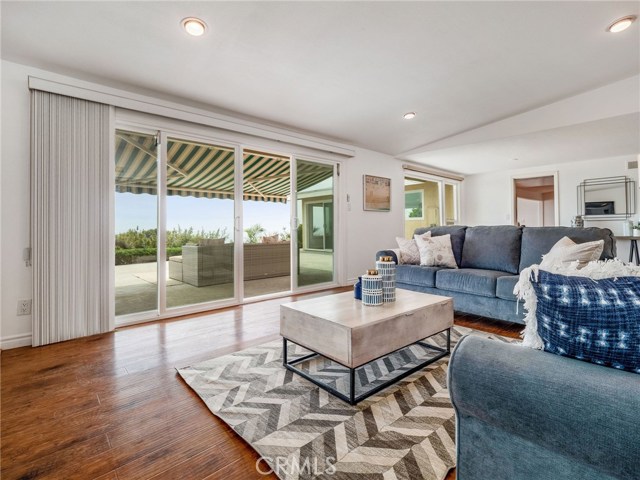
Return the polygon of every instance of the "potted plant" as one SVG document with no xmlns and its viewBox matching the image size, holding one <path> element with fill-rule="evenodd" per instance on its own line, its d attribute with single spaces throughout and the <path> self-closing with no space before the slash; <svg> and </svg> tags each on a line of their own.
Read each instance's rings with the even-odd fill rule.
<svg viewBox="0 0 640 480">
<path fill-rule="evenodd" d="M 633 225 L 632 230 L 632 236 L 636 237 L 640 237 L 640 223 Z"/>
</svg>

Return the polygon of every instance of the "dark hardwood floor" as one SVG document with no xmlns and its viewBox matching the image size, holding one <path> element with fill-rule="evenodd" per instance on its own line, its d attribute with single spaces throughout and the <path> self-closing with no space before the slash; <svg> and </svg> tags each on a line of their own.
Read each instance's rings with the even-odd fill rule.
<svg viewBox="0 0 640 480">
<path fill-rule="evenodd" d="M 175 368 L 229 353 L 278 338 L 280 303 L 347 290 L 336 289 L 317 294 L 273 300 L 220 310 L 214 312 L 119 329 L 115 332 L 36 348 L 26 347 L 1 352 L 1 479 L 121 479 L 178 478 L 182 480 L 277 478 L 259 474 L 256 469 L 257 454 L 225 424 L 212 415 L 200 400 L 177 375 Z M 457 316 L 456 324 L 516 338 L 523 326 L 467 316 Z M 447 479 L 456 478 L 451 472 Z"/>
</svg>

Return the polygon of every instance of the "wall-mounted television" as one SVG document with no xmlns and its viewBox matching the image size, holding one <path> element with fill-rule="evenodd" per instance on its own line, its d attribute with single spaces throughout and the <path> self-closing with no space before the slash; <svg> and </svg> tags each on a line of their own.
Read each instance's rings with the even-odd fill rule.
<svg viewBox="0 0 640 480">
<path fill-rule="evenodd" d="M 585 215 L 615 215 L 615 210 L 614 201 L 604 201 L 600 202 L 585 202 Z"/>
</svg>

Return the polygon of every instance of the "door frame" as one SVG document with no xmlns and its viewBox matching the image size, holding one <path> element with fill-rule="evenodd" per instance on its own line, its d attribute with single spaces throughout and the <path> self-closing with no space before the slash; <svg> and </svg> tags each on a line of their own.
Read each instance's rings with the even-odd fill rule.
<svg viewBox="0 0 640 480">
<path fill-rule="evenodd" d="M 220 131 L 212 127 L 187 123 L 183 121 L 159 117 L 144 113 L 117 109 L 112 130 L 125 130 L 160 136 L 158 159 L 158 193 L 157 204 L 158 252 L 166 251 L 166 173 L 167 138 L 174 138 L 227 147 L 235 150 L 234 193 L 234 296 L 230 298 L 171 308 L 166 307 L 166 264 L 158 261 L 158 289 L 156 310 L 115 316 L 115 308 L 113 308 L 113 324 L 118 327 L 177 317 L 188 314 L 199 313 L 231 306 L 253 303 L 262 300 L 322 290 L 339 286 L 343 273 L 341 260 L 346 242 L 341 235 L 340 193 L 345 188 L 340 173 L 340 168 L 345 160 L 341 157 L 331 158 L 330 154 L 320 156 L 312 152 L 307 153 L 305 148 L 293 145 L 284 153 L 280 143 L 269 139 L 262 139 L 257 143 L 242 140 L 247 136 L 237 132 Z M 297 247 L 297 235 L 293 235 L 296 229 L 291 228 L 291 281 L 289 290 L 255 297 L 244 298 L 244 265 L 242 248 L 243 230 L 243 153 L 246 149 L 263 151 L 291 158 L 291 206 L 290 215 L 292 228 L 297 214 L 296 187 L 297 159 L 305 160 L 333 166 L 334 240 L 333 263 L 333 281 L 302 287 L 297 286 L 297 255 L 293 255 Z M 115 282 L 115 262 L 112 262 L 110 275 Z M 115 235 L 115 208 L 113 213 L 111 228 Z M 112 148 L 111 164 L 115 166 L 115 149 Z M 111 187 L 115 190 L 115 174 Z M 115 302 L 115 289 L 112 284 L 113 298 Z"/>
<path fill-rule="evenodd" d="M 318 206 L 322 206 L 323 224 L 323 232 L 326 232 L 326 212 L 325 205 L 332 205 L 333 210 L 333 201 L 327 201 L 319 200 L 317 201 L 310 202 L 305 205 L 308 211 L 311 207 Z M 316 248 L 308 247 L 309 250 L 325 251 L 334 249 L 326 249 L 326 233 L 323 233 L 322 240 L 323 244 L 323 248 Z M 307 241 L 310 242 L 310 237 L 313 230 L 307 230 Z M 308 215 L 313 219 L 313 213 Z"/>
<path fill-rule="evenodd" d="M 510 180 L 510 216 L 512 225 L 517 225 L 517 210 L 516 185 L 515 187 L 516 180 L 520 180 L 541 177 L 553 177 L 554 181 L 554 226 L 560 226 L 559 201 L 559 173 L 556 169 L 555 171 L 547 171 L 513 174 Z"/>
<path fill-rule="evenodd" d="M 237 193 L 238 189 L 237 173 L 238 168 L 237 159 L 239 145 L 204 135 L 189 133 L 162 126 L 157 128 L 137 124 L 136 122 L 116 121 L 115 126 L 117 130 L 125 130 L 147 134 L 157 135 L 159 141 L 158 150 L 156 215 L 157 241 L 156 247 L 157 279 L 157 301 L 156 310 L 152 310 L 122 315 L 115 317 L 115 326 L 119 327 L 179 316 L 187 314 L 241 304 L 239 294 L 238 275 L 242 275 L 242 262 L 238 263 L 237 259 L 237 251 L 242 248 L 237 241 L 237 232 L 234 232 L 234 296 L 226 299 L 204 302 L 176 307 L 167 307 L 166 283 L 167 269 L 166 261 L 160 261 L 166 251 L 167 193 L 167 150 L 169 138 L 196 142 L 214 146 L 219 146 L 234 149 L 235 153 L 234 176 L 234 193 L 236 197 L 234 201 L 234 219 L 242 205 L 238 205 Z M 112 267 L 115 281 L 115 263 Z M 115 166 L 115 157 L 111 163 Z M 240 193 L 243 185 L 240 183 Z M 113 221 L 115 223 L 115 214 Z"/>
<path fill-rule="evenodd" d="M 343 263 L 338 261 L 337 250 L 342 251 L 342 248 L 336 249 L 336 243 L 342 245 L 340 233 L 341 229 L 340 221 L 341 217 L 339 208 L 340 202 L 340 162 L 312 155 L 302 154 L 293 154 L 292 157 L 293 166 L 291 171 L 296 173 L 292 180 L 292 209 L 294 213 L 292 217 L 292 240 L 291 242 L 294 254 L 292 254 L 292 280 L 292 289 L 293 293 L 302 293 L 339 286 L 339 280 L 342 274 L 338 267 Z M 333 273 L 333 281 L 301 287 L 298 284 L 298 257 L 297 253 L 299 249 L 297 237 L 293 232 L 297 232 L 301 212 L 298 212 L 297 185 L 297 166 L 298 160 L 312 162 L 332 167 L 333 171 L 333 193 L 334 215 L 333 221 L 334 235 L 334 248 L 332 253 Z"/>
<path fill-rule="evenodd" d="M 445 185 L 453 185 L 455 189 L 454 200 L 454 206 L 456 222 L 460 222 L 460 201 L 461 181 L 451 179 L 434 175 L 413 171 L 404 170 L 403 175 L 403 195 L 406 191 L 404 181 L 407 179 L 413 179 L 432 182 L 438 184 L 439 215 L 438 216 L 440 226 L 446 226 L 446 206 Z M 423 198 L 423 211 L 424 217 L 426 220 L 426 209 L 424 206 L 424 195 Z M 404 218 L 404 194 L 403 197 L 403 222 L 407 222 Z"/>
</svg>

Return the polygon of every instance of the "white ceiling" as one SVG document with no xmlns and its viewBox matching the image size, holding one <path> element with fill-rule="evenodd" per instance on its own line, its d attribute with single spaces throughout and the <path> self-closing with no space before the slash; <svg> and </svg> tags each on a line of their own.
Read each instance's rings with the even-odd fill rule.
<svg viewBox="0 0 640 480">
<path fill-rule="evenodd" d="M 424 152 L 410 157 L 415 160 L 442 169 L 469 174 L 517 169 L 536 166 L 635 154 L 640 153 L 640 114 L 633 113 L 600 120 L 492 140 L 484 142 L 466 144 L 455 147 Z"/>
<path fill-rule="evenodd" d="M 464 173 L 501 168 L 495 165 L 477 168 L 491 153 L 468 145 L 470 157 L 454 162 L 438 160 L 426 145 L 640 73 L 640 34 L 639 21 L 621 35 L 606 34 L 605 27 L 617 17 L 638 13 L 640 2 L 254 2 L 2 2 L 2 58 L 99 82 L 165 96 L 331 138 L 396 156 L 411 151 L 413 160 Z M 531 138 L 520 144 L 506 139 L 494 147 L 539 163 L 566 156 L 567 151 L 540 152 L 538 156 L 523 155 L 518 149 L 538 145 L 543 139 Z M 187 37 L 179 26 L 181 18 L 197 15 L 209 24 L 209 32 L 202 38 Z M 602 134 L 618 135 L 637 125 L 637 120 L 626 118 L 604 125 Z M 593 133 L 593 125 L 567 127 L 568 139 L 584 139 L 583 135 Z M 408 110 L 419 114 L 412 122 L 401 119 Z M 632 145 L 634 133 L 628 134 L 622 141 Z M 604 147 L 601 154 L 614 154 Z"/>
</svg>

